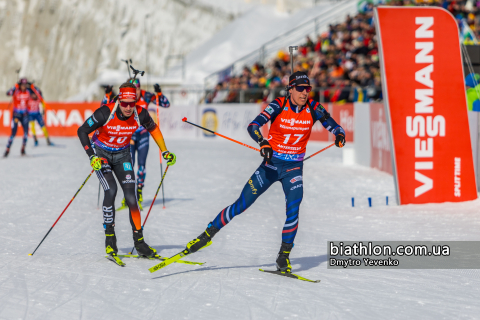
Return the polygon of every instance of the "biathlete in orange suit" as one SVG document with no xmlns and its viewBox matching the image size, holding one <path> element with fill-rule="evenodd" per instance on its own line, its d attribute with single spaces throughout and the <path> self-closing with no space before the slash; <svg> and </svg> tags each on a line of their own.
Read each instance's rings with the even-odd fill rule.
<svg viewBox="0 0 480 320">
<path fill-rule="evenodd" d="M 167 150 L 161 131 L 149 114 L 147 110 L 135 104 L 137 100 L 135 84 L 125 83 L 120 86 L 117 102 L 104 104 L 93 113 L 78 130 L 77 134 L 85 151 L 89 157 L 91 165 L 95 170 L 105 192 L 103 207 L 104 224 L 106 239 L 105 245 L 107 254 L 114 255 L 118 252 L 114 228 L 115 224 L 115 212 L 114 203 L 117 190 L 116 182 L 113 173 L 117 178 L 122 188 L 130 214 L 130 221 L 133 231 L 134 246 L 140 256 L 151 257 L 157 257 L 156 250 L 147 245 L 144 239 L 141 223 L 141 217 L 136 196 L 136 183 L 130 151 L 130 141 L 135 131 L 142 125 L 150 133 L 162 152 L 163 158 L 167 160 L 168 166 L 176 163 L 176 156 Z M 88 135 L 94 132 L 91 142 Z"/>
<path fill-rule="evenodd" d="M 140 208 L 142 209 L 141 205 L 143 201 L 143 188 L 145 183 L 146 173 L 146 163 L 149 147 L 149 133 L 145 128 L 141 127 L 133 134 L 130 148 L 133 167 L 135 164 L 135 154 L 137 154 L 138 167 L 137 176 L 137 196 Z M 165 108 L 170 108 L 170 103 L 163 93 L 159 84 L 154 85 L 155 94 L 141 89 L 139 79 L 129 79 L 129 82 L 135 85 L 137 97 L 137 105 L 143 107 L 152 114 L 152 112 L 156 112 L 156 109 L 148 109 L 149 105 L 152 104 Z M 115 102 L 117 98 L 112 92 L 112 87 L 107 87 L 102 103 L 108 103 Z M 121 207 L 116 210 L 120 210 L 127 207 L 124 199 L 123 198 Z"/>
<path fill-rule="evenodd" d="M 12 130 L 11 135 L 8 140 L 6 149 L 4 155 L 5 158 L 9 155 L 10 149 L 17 131 L 19 123 L 23 128 L 24 133 L 22 142 L 21 155 L 25 155 L 25 147 L 27 142 L 28 132 L 28 123 L 29 119 L 28 112 L 28 102 L 31 98 L 32 91 L 28 88 L 29 84 L 27 78 L 22 78 L 17 84 L 7 92 L 7 96 L 12 96 L 13 106 L 13 114 L 11 124 L 11 128 Z"/>
</svg>

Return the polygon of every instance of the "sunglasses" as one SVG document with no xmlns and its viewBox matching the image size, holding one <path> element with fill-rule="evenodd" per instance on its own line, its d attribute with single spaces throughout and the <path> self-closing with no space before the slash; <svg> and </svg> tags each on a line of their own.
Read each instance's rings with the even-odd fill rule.
<svg viewBox="0 0 480 320">
<path fill-rule="evenodd" d="M 135 107 L 136 102 L 126 102 L 120 101 L 120 103 L 121 107 L 126 108 L 128 107 L 133 108 Z"/>
<path fill-rule="evenodd" d="M 310 86 L 295 86 L 296 91 L 299 92 L 303 92 L 305 89 L 308 94 L 312 89 L 312 87 Z"/>
<path fill-rule="evenodd" d="M 135 84 L 136 87 L 140 87 L 140 84 L 139 79 L 131 79 L 129 82 L 133 84 Z"/>
</svg>

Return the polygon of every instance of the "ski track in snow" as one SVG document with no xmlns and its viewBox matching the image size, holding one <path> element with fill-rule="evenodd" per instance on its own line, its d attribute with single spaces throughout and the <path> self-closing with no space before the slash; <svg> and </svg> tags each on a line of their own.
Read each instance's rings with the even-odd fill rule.
<svg viewBox="0 0 480 320">
<path fill-rule="evenodd" d="M 299 229 L 291 257 L 294 271 L 310 279 L 322 279 L 318 285 L 259 272 L 259 268 L 273 269 L 281 241 L 281 232 L 285 218 L 283 194 L 280 183 L 273 185 L 249 210 L 238 216 L 214 238 L 211 246 L 185 259 L 207 263 L 202 266 L 174 264 L 151 275 L 148 270 L 156 261 L 124 258 L 127 267 L 121 268 L 104 258 L 104 236 L 101 210 L 97 209 L 98 179 L 93 175 L 33 257 L 29 256 L 91 171 L 88 160 L 77 138 L 51 138 L 66 148 L 48 148 L 42 139 L 38 148 L 28 144 L 26 157 L 20 157 L 20 137 L 16 137 L 9 158 L 0 160 L 3 182 L 1 189 L 0 208 L 0 319 L 327 319 L 476 319 L 480 311 L 480 271 L 473 270 L 327 270 L 327 240 L 480 240 L 480 223 L 479 202 L 395 206 L 393 176 L 368 168 L 342 165 L 341 149 L 332 148 L 306 162 L 304 172 L 305 195 L 301 208 Z M 162 209 L 160 192 L 145 228 L 145 240 L 165 256 L 170 256 L 183 249 L 186 243 L 201 233 L 218 212 L 237 199 L 245 183 L 262 161 L 257 153 L 226 141 L 175 141 L 167 139 L 167 145 L 178 157 L 177 164 L 170 169 L 165 179 L 166 210 Z M 143 219 L 160 180 L 159 155 L 152 140 L 148 161 Z M 116 231 L 120 253 L 129 252 L 133 243 L 126 210 L 116 213 Z M 308 155 L 327 144 L 309 144 Z M 0 148 L 3 152 L 7 138 L 1 137 Z M 372 197 L 374 206 L 368 209 L 367 197 Z M 120 204 L 122 193 L 119 188 L 116 204 Z M 355 196 L 356 208 L 351 207 L 351 196 Z M 390 206 L 385 205 L 385 196 L 390 198 Z"/>
</svg>

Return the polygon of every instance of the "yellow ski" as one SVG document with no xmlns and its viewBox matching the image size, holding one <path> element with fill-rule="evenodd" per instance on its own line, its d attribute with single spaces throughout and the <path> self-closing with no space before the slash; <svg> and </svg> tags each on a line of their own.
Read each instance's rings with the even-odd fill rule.
<svg viewBox="0 0 480 320">
<path fill-rule="evenodd" d="M 260 271 L 264 272 L 278 275 L 296 279 L 309 282 L 318 283 L 322 280 L 311 280 L 300 276 L 292 273 L 285 272 L 279 271 L 275 271 L 259 269 Z"/>
<path fill-rule="evenodd" d="M 180 263 L 194 265 L 202 265 L 206 263 L 187 261 L 179 260 L 175 262 L 178 263 Z M 139 256 L 138 255 L 130 254 L 124 254 L 126 255 L 121 254 L 117 256 L 120 257 L 135 258 L 139 258 Z M 166 257 L 159 256 L 158 258 L 149 258 L 147 259 L 154 260 L 161 260 L 163 261 L 169 259 Z"/>
<path fill-rule="evenodd" d="M 152 273 L 157 271 L 171 264 L 172 263 L 176 262 L 182 258 L 189 253 L 186 249 L 181 252 L 169 258 L 168 258 L 162 262 L 148 269 Z"/>
</svg>

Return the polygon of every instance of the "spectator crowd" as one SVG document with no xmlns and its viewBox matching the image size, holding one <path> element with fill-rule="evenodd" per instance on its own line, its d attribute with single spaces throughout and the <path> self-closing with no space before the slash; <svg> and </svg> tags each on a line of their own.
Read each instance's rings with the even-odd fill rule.
<svg viewBox="0 0 480 320">
<path fill-rule="evenodd" d="M 304 44 L 299 47 L 294 59 L 294 71 L 304 71 L 309 75 L 313 88 L 310 94 L 313 99 L 322 102 L 365 102 L 382 100 L 381 80 L 378 47 L 374 23 L 373 13 L 374 3 L 362 0 L 359 4 L 359 12 L 353 17 L 349 15 L 342 23 L 329 26 L 329 30 L 318 35 L 315 40 L 307 36 Z M 258 62 L 249 67 L 245 67 L 240 75 L 230 75 L 216 85 L 214 89 L 207 92 L 205 103 L 228 103 L 269 101 L 281 95 L 285 95 L 284 89 L 287 84 L 291 69 L 289 52 L 279 51 L 275 58 L 271 59 L 264 66 Z M 409 0 L 387 2 L 391 6 L 416 6 L 420 5 L 441 6 L 451 12 L 458 22 L 462 40 L 466 44 L 477 44 L 476 39 L 480 31 L 479 21 L 480 15 L 480 1 L 474 5 L 473 1 L 455 1 L 449 0 L 439 1 L 429 0 L 413 2 Z"/>
</svg>

